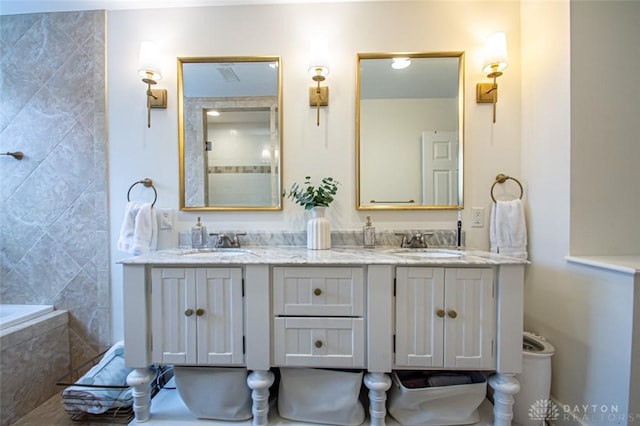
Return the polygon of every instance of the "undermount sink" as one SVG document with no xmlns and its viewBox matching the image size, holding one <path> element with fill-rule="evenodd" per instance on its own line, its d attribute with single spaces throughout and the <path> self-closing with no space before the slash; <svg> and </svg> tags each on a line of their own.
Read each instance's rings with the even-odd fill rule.
<svg viewBox="0 0 640 426">
<path fill-rule="evenodd" d="M 187 249 L 180 253 L 180 255 L 196 256 L 201 257 L 228 257 L 247 254 L 251 254 L 251 250 L 236 248 L 205 248 L 203 249 Z"/>
<path fill-rule="evenodd" d="M 390 250 L 387 252 L 395 255 L 399 255 L 415 257 L 432 258 L 452 258 L 461 257 L 465 255 L 463 251 L 447 249 L 440 249 L 418 248 L 400 248 Z"/>
</svg>

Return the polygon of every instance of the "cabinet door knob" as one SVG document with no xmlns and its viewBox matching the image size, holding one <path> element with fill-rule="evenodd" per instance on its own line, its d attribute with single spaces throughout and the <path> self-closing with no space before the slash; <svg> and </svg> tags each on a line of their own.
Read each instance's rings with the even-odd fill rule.
<svg viewBox="0 0 640 426">
<path fill-rule="evenodd" d="M 321 348 L 323 346 L 323 342 L 319 340 L 315 341 L 315 347 L 317 348 Z"/>
<path fill-rule="evenodd" d="M 185 309 L 184 315 L 188 317 L 192 316 L 194 312 L 192 309 L 187 309 L 186 311 Z"/>
<path fill-rule="evenodd" d="M 196 315 L 199 316 L 203 316 L 205 311 L 203 310 L 205 309 L 199 308 L 196 311 Z"/>
<path fill-rule="evenodd" d="M 315 288 L 314 291 L 314 295 L 316 296 L 320 296 L 322 294 L 322 290 L 319 288 Z"/>
<path fill-rule="evenodd" d="M 457 317 L 457 312 L 455 310 L 451 310 L 449 311 L 448 312 L 448 316 L 453 319 Z"/>
<path fill-rule="evenodd" d="M 436 313 L 436 314 L 439 318 L 443 318 L 445 315 L 445 311 L 441 309 L 438 309 Z"/>
</svg>

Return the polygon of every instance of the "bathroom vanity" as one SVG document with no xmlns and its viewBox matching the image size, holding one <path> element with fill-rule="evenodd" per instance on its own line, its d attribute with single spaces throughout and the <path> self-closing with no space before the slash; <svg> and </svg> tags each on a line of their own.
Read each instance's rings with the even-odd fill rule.
<svg viewBox="0 0 640 426">
<path fill-rule="evenodd" d="M 153 375 L 148 366 L 155 364 L 206 366 L 241 366 L 250 371 L 246 384 L 253 390 L 253 425 L 268 425 L 269 389 L 273 382 L 272 367 L 310 367 L 365 370 L 364 383 L 369 390 L 371 425 L 385 425 L 386 392 L 391 385 L 390 372 L 402 369 L 476 370 L 490 372 L 489 384 L 494 392 L 494 425 L 510 425 L 514 395 L 520 387 L 514 376 L 522 367 L 523 299 L 524 261 L 486 252 L 412 249 L 340 247 L 316 251 L 298 247 L 248 247 L 244 250 L 222 249 L 203 251 L 177 249 L 160 251 L 123 260 L 126 364 L 134 369 L 127 381 L 134 389 L 134 409 L 138 422 L 150 417 L 150 383 Z"/>
</svg>

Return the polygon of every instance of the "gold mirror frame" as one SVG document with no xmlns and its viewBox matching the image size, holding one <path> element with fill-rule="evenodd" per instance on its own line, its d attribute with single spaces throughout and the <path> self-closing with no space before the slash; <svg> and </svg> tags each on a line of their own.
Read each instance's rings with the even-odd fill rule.
<svg viewBox="0 0 640 426">
<path fill-rule="evenodd" d="M 458 209 L 463 207 L 464 145 L 464 52 L 402 53 L 357 53 L 356 98 L 356 210 L 444 210 Z M 442 205 L 409 205 L 414 199 L 403 200 L 381 201 L 373 206 L 374 199 L 371 203 L 364 204 L 361 198 L 363 191 L 361 179 L 362 169 L 361 159 L 363 150 L 363 141 L 361 137 L 361 122 L 362 60 L 385 60 L 390 63 L 392 58 L 458 58 L 458 67 L 457 84 L 458 88 L 457 105 L 457 127 L 458 143 L 457 152 L 458 156 L 457 161 L 458 167 L 456 189 L 457 187 L 457 203 Z M 394 173 L 385 168 L 381 168 L 381 173 L 385 174 L 387 179 L 393 178 Z M 384 161 L 394 161 L 387 159 Z"/>
<path fill-rule="evenodd" d="M 179 165 L 180 210 L 185 211 L 273 211 L 282 210 L 282 198 L 281 194 L 283 181 L 282 172 L 282 84 L 282 62 L 280 56 L 227 56 L 223 57 L 177 57 L 178 90 Z M 277 105 L 274 119 L 277 124 L 277 158 L 276 162 L 277 172 L 277 181 L 272 183 L 272 192 L 271 196 L 274 201 L 272 205 L 248 205 L 194 206 L 186 205 L 185 142 L 185 120 L 184 83 L 183 64 L 196 63 L 218 63 L 222 64 L 233 63 L 252 63 L 255 62 L 275 62 L 277 70 Z M 223 102 L 232 105 L 225 108 L 230 111 L 247 110 L 255 109 L 252 101 L 235 100 Z M 192 119 L 204 121 L 202 126 L 206 126 L 204 115 L 207 108 L 203 108 L 201 118 L 196 117 Z M 207 143 L 202 139 L 203 144 Z"/>
</svg>

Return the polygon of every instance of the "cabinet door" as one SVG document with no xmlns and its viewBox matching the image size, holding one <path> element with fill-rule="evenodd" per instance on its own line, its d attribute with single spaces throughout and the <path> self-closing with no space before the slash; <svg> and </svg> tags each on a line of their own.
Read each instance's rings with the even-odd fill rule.
<svg viewBox="0 0 640 426">
<path fill-rule="evenodd" d="M 154 268 L 152 272 L 151 295 L 152 362 L 160 364 L 193 364 L 197 362 L 197 358 L 195 350 L 196 336 L 196 318 L 195 311 L 196 301 L 195 270 L 187 268 Z"/>
<path fill-rule="evenodd" d="M 197 354 L 198 364 L 244 364 L 243 343 L 243 329 L 242 272 L 240 268 L 196 268 L 197 303 L 195 308 L 197 321 Z"/>
<path fill-rule="evenodd" d="M 362 268 L 336 267 L 276 267 L 273 272 L 274 282 L 274 314 L 292 316 L 362 316 L 364 311 L 364 285 Z"/>
<path fill-rule="evenodd" d="M 395 363 L 400 366 L 427 367 L 443 367 L 443 326 L 444 318 L 437 316 L 438 309 L 442 309 L 444 298 L 444 268 L 417 267 L 397 267 L 396 272 L 396 346 Z"/>
<path fill-rule="evenodd" d="M 492 268 L 446 268 L 445 273 L 445 296 L 444 309 L 446 313 L 445 318 L 445 356 L 444 365 L 448 368 L 471 368 L 475 369 L 494 368 L 496 364 L 494 350 L 496 325 L 495 320 L 495 298 L 493 274 Z"/>
</svg>

